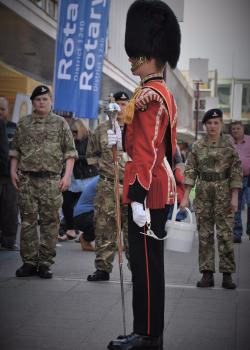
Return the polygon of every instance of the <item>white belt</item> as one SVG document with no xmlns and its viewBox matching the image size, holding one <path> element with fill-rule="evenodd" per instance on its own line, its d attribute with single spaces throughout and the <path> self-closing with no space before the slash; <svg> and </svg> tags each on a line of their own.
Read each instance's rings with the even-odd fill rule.
<svg viewBox="0 0 250 350">
<path fill-rule="evenodd" d="M 123 152 L 123 156 L 122 154 L 123 160 L 125 162 L 132 161 L 132 158 L 126 153 L 128 152 Z"/>
<path fill-rule="evenodd" d="M 160 238 L 154 234 L 153 230 L 151 230 L 151 217 L 149 208 L 146 207 L 146 198 L 144 203 L 147 220 L 145 225 L 146 227 L 146 228 L 145 232 L 140 232 L 140 233 L 158 240 L 163 240 L 167 238 L 167 235 L 166 235 L 162 238 Z M 177 202 L 176 183 L 175 179 L 171 168 L 166 157 L 164 157 L 164 164 L 166 168 L 168 174 L 170 178 L 173 183 L 173 185 L 175 193 L 175 202 L 174 207 L 173 214 L 172 218 L 176 216 L 177 208 Z"/>
</svg>

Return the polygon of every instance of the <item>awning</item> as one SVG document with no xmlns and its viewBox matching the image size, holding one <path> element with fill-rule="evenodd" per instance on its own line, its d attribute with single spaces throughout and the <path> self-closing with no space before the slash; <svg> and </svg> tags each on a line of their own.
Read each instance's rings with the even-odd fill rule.
<svg viewBox="0 0 250 350">
<path fill-rule="evenodd" d="M 21 95 L 30 96 L 32 92 L 35 87 L 42 84 L 42 83 L 31 78 L 17 71 L 13 68 L 0 61 L 0 96 L 3 96 L 7 98 L 9 102 L 9 109 L 10 115 L 12 115 L 17 96 Z M 51 90 L 51 86 L 50 87 Z"/>
</svg>

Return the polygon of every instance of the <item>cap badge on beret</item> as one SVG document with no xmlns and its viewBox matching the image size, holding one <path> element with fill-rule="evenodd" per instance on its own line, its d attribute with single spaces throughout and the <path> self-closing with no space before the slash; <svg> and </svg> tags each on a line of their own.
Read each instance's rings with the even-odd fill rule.
<svg viewBox="0 0 250 350">
<path fill-rule="evenodd" d="M 215 118 L 223 118 L 223 114 L 222 110 L 218 108 L 213 108 L 215 109 L 211 109 L 206 112 L 203 117 L 202 122 L 203 124 L 207 122 L 209 120 Z"/>
<path fill-rule="evenodd" d="M 129 97 L 127 93 L 123 91 L 119 91 L 119 92 L 114 93 L 113 97 L 115 101 L 125 101 L 129 100 Z"/>
<path fill-rule="evenodd" d="M 50 91 L 48 87 L 44 85 L 40 85 L 36 87 L 33 91 L 30 98 L 32 100 L 36 97 L 42 95 L 47 94 L 45 93 L 50 93 Z"/>
</svg>

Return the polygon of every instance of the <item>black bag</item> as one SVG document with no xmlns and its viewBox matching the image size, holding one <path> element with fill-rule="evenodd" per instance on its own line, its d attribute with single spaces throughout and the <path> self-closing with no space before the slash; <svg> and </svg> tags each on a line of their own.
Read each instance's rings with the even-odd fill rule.
<svg viewBox="0 0 250 350">
<path fill-rule="evenodd" d="M 77 140 L 75 140 L 75 145 L 78 152 L 78 156 L 79 158 L 75 161 L 74 165 L 73 172 L 75 179 L 85 179 L 85 178 L 97 176 L 98 174 L 97 168 L 93 165 L 88 165 L 88 163 L 86 157 L 86 152 L 88 141 L 87 137 L 86 139 L 82 140 L 83 141 Z"/>
</svg>

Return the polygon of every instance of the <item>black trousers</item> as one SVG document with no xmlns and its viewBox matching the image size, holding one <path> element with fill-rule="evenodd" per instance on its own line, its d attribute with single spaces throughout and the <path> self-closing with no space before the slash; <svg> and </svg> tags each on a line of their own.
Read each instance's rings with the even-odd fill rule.
<svg viewBox="0 0 250 350">
<path fill-rule="evenodd" d="M 133 287 L 133 298 L 132 303 L 134 320 L 133 331 L 139 334 L 155 336 L 159 336 L 163 335 L 164 325 L 165 287 L 164 266 L 164 241 L 160 241 L 141 234 L 144 229 L 137 226 L 133 220 L 131 207 L 129 204 L 128 217 L 128 230 L 129 250 Z M 165 237 L 164 230 L 168 212 L 168 205 L 163 209 L 154 209 L 150 211 L 151 215 L 151 228 L 158 237 Z"/>
<path fill-rule="evenodd" d="M 86 241 L 90 242 L 95 240 L 94 220 L 94 211 L 90 211 L 90 212 L 83 213 L 75 217 L 74 220 L 75 228 L 83 232 L 83 237 Z"/>
<path fill-rule="evenodd" d="M 1 230 L 0 237 L 1 242 L 5 247 L 12 246 L 16 241 L 17 230 L 18 224 L 18 213 L 17 196 L 17 192 L 12 183 L 10 178 L 0 179 L 0 232 Z"/>
<path fill-rule="evenodd" d="M 63 202 L 62 209 L 65 220 L 67 230 L 72 230 L 75 228 L 74 225 L 74 220 L 73 213 L 74 207 L 79 198 L 81 194 L 81 192 L 76 192 L 66 191 L 62 193 L 63 195 Z"/>
</svg>

